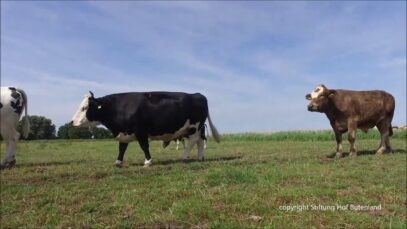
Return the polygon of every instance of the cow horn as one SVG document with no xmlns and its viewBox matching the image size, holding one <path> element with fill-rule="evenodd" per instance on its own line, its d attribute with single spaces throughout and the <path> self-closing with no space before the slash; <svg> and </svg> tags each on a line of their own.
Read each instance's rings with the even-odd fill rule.
<svg viewBox="0 0 407 229">
<path fill-rule="evenodd" d="M 89 91 L 90 94 L 93 99 L 94 97 L 94 95 L 92 91 Z"/>
</svg>

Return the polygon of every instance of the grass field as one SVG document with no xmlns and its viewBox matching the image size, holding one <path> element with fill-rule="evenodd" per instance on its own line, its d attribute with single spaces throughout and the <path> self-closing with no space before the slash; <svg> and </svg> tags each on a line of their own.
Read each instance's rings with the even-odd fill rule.
<svg viewBox="0 0 407 229">
<path fill-rule="evenodd" d="M 330 132 L 308 133 L 304 132 L 268 134 L 225 135 L 220 145 L 209 139 L 205 162 L 192 160 L 188 163 L 181 162 L 182 150 L 176 151 L 174 143 L 162 150 L 161 142 L 151 142 L 153 167 L 143 168 L 144 157 L 136 142 L 130 145 L 125 157 L 126 165 L 123 169 L 112 166 L 117 156 L 118 143 L 113 140 L 81 140 L 19 141 L 16 168 L 1 170 L 1 185 L 0 228 L 28 227 L 65 228 L 145 228 L 179 227 L 188 228 L 383 228 L 406 228 L 406 155 L 406 131 L 395 133 L 391 141 L 395 153 L 378 156 L 374 155 L 380 139 L 373 135 L 356 141 L 360 156 L 336 160 L 331 158 L 335 149 L 335 141 L 330 138 Z M 354 208 L 360 206 L 372 207 L 364 210 Z M 346 141 L 344 147 L 345 152 L 350 149 Z M 191 156 L 196 159 L 196 149 Z M 4 154 L 4 143 L 0 151 Z"/>
</svg>

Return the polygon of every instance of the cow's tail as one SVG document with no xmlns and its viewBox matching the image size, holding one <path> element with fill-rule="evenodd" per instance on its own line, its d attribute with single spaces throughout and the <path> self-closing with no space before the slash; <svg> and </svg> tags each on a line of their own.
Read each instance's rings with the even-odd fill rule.
<svg viewBox="0 0 407 229">
<path fill-rule="evenodd" d="M 21 89 L 15 89 L 22 95 L 23 99 L 23 105 L 25 112 L 25 114 L 23 120 L 23 125 L 22 129 L 24 138 L 27 138 L 29 134 L 30 130 L 30 124 L 28 114 L 28 102 L 26 93 Z"/>
<path fill-rule="evenodd" d="M 389 136 L 392 136 L 393 134 L 393 130 L 392 125 L 390 125 L 389 130 Z"/>
<path fill-rule="evenodd" d="M 216 128 L 212 122 L 211 117 L 210 119 L 209 111 L 208 114 L 208 120 L 211 131 L 214 138 L 217 143 L 221 142 L 220 141 L 220 136 Z"/>
</svg>

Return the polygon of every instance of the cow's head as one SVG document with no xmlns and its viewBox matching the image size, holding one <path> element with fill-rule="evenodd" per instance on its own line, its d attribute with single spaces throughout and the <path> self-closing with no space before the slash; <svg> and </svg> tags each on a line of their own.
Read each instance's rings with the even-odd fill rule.
<svg viewBox="0 0 407 229">
<path fill-rule="evenodd" d="M 77 111 L 74 116 L 73 115 L 72 122 L 73 126 L 83 127 L 90 126 L 95 126 L 99 124 L 100 124 L 98 117 L 99 117 L 101 106 L 100 102 L 95 98 L 93 93 L 89 91 L 89 94 L 86 94 Z"/>
<path fill-rule="evenodd" d="M 324 112 L 330 102 L 330 99 L 336 92 L 337 91 L 328 89 L 325 85 L 321 84 L 316 87 L 311 93 L 306 95 L 305 98 L 310 101 L 309 105 L 308 106 L 308 110 L 314 112 Z"/>
</svg>

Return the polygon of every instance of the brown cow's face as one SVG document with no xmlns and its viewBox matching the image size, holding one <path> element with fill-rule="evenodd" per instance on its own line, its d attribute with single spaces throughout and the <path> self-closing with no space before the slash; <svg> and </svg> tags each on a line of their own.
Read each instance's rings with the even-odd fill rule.
<svg viewBox="0 0 407 229">
<path fill-rule="evenodd" d="M 308 110 L 312 112 L 324 112 L 326 108 L 329 103 L 330 98 L 329 97 L 335 92 L 332 90 L 327 89 L 324 85 L 319 85 L 310 93 L 305 96 L 307 100 L 311 100 L 308 106 Z"/>
</svg>

